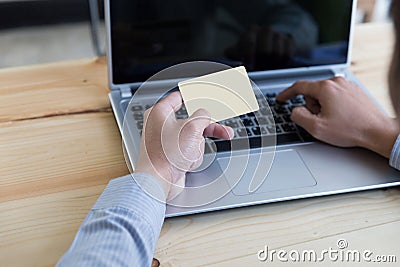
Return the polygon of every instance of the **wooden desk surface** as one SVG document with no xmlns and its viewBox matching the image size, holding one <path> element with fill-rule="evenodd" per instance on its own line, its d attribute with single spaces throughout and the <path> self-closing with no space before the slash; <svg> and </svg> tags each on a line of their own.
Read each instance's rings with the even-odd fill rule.
<svg viewBox="0 0 400 267">
<path fill-rule="evenodd" d="M 47 65 L 0 70 L 0 210 L 0 266 L 52 266 L 68 248 L 80 224 L 109 180 L 128 173 L 122 154 L 121 139 L 107 98 L 106 64 L 103 59 L 66 62 Z M 369 249 L 376 254 L 397 255 L 397 262 L 400 261 L 399 241 L 400 233 L 400 188 L 385 189 L 250 207 L 170 219 L 166 219 L 155 253 L 163 266 L 248 266 L 268 264 L 257 261 L 257 252 L 268 245 L 270 249 L 319 249 L 336 248 L 336 241 L 343 237 L 349 242 L 349 249 Z M 391 114 L 387 91 L 386 74 L 392 46 L 392 34 L 390 24 L 356 26 L 352 70 Z"/>
</svg>

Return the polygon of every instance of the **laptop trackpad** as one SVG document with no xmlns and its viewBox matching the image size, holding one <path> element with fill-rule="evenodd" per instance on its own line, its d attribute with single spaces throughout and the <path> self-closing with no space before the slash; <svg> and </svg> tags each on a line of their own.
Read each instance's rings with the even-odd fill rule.
<svg viewBox="0 0 400 267">
<path fill-rule="evenodd" d="M 232 188 L 237 182 L 236 186 L 232 189 L 233 194 L 238 195 L 244 195 L 262 193 L 271 191 L 284 190 L 307 187 L 315 186 L 317 183 L 302 159 L 298 153 L 294 150 L 276 151 L 273 162 L 273 163 L 268 174 L 266 175 L 267 170 L 262 172 L 255 172 L 258 164 L 262 164 L 262 162 L 258 163 L 260 158 L 258 154 L 251 154 L 249 157 L 247 167 L 243 174 L 243 178 L 237 183 L 238 179 L 230 179 L 230 177 L 225 177 Z M 217 161 L 223 171 L 229 163 L 229 158 L 219 158 Z M 262 185 L 257 185 L 258 189 L 254 191 L 249 187 L 252 180 L 253 177 L 253 184 L 256 180 Z M 242 157 L 247 161 L 247 156 L 234 156 L 237 157 Z"/>
</svg>

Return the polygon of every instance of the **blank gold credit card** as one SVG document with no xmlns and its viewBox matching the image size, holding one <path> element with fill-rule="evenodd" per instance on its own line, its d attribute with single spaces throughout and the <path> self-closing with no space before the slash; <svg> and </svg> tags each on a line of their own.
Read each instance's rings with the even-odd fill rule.
<svg viewBox="0 0 400 267">
<path fill-rule="evenodd" d="M 189 116 L 190 116 L 197 110 L 201 108 L 205 109 L 211 113 L 211 121 L 216 122 L 231 118 L 258 110 L 259 108 L 255 95 L 248 76 L 245 67 L 240 67 L 234 68 L 214 73 L 191 79 L 177 83 Z"/>
</svg>

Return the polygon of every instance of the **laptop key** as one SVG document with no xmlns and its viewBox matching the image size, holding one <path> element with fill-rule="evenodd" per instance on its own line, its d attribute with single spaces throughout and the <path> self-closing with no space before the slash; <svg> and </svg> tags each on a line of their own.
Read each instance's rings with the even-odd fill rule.
<svg viewBox="0 0 400 267">
<path fill-rule="evenodd" d="M 269 98 L 268 100 L 267 98 L 267 103 L 271 106 L 272 106 L 276 104 L 276 102 L 275 98 Z"/>
<path fill-rule="evenodd" d="M 269 133 L 274 134 L 276 133 L 276 128 L 273 126 L 271 125 L 266 127 Z"/>
<path fill-rule="evenodd" d="M 141 112 L 137 112 L 137 111 L 133 113 L 133 116 L 136 121 L 143 120 L 143 113 Z"/>
<path fill-rule="evenodd" d="M 275 98 L 276 97 L 276 93 L 267 93 L 264 95 L 268 98 Z"/>
<path fill-rule="evenodd" d="M 215 141 L 215 145 L 217 150 L 217 152 L 222 152 L 231 151 L 231 142 L 226 140 L 222 140 L 220 141 Z"/>
<path fill-rule="evenodd" d="M 265 116 L 259 116 L 261 117 L 257 117 L 256 120 L 255 120 L 258 125 L 265 125 L 270 124 L 270 123 L 267 117 Z"/>
<path fill-rule="evenodd" d="M 290 123 L 292 122 L 291 117 L 290 115 L 282 115 L 282 119 L 283 118 L 285 122 Z"/>
<path fill-rule="evenodd" d="M 277 145 L 281 145 L 288 144 L 297 143 L 301 142 L 301 140 L 300 136 L 296 133 L 289 133 L 287 134 L 280 134 L 275 137 L 277 137 L 276 142 Z"/>
<path fill-rule="evenodd" d="M 234 128 L 238 128 L 239 126 L 238 122 L 236 120 L 232 119 L 229 120 L 221 122 L 221 124 Z"/>
<path fill-rule="evenodd" d="M 304 98 L 302 96 L 298 96 L 290 100 L 291 103 L 295 105 L 304 105 L 305 103 Z"/>
<path fill-rule="evenodd" d="M 269 123 L 266 123 L 271 125 L 275 124 L 275 121 L 273 116 L 268 116 Z"/>
<path fill-rule="evenodd" d="M 255 127 L 251 128 L 251 129 L 254 135 L 261 135 L 261 132 L 259 127 Z"/>
<path fill-rule="evenodd" d="M 251 137 L 249 136 L 253 136 L 253 133 L 251 129 L 252 128 L 246 127 L 246 131 L 248 136 Z"/>
<path fill-rule="evenodd" d="M 238 128 L 236 131 L 238 136 L 240 137 L 244 137 L 247 136 L 247 131 L 243 128 Z"/>
<path fill-rule="evenodd" d="M 269 134 L 269 133 L 266 127 L 262 126 L 261 128 L 260 126 L 260 131 L 262 135 L 266 135 Z"/>
<path fill-rule="evenodd" d="M 260 107 L 265 107 L 269 105 L 273 105 L 274 104 L 269 104 L 269 101 L 264 99 L 260 99 L 258 100 L 259 106 Z"/>
<path fill-rule="evenodd" d="M 272 114 L 272 113 L 269 109 L 265 107 L 266 108 L 260 108 L 260 112 L 262 115 L 266 115 L 267 116 Z"/>
<path fill-rule="evenodd" d="M 312 142 L 317 140 L 303 128 L 299 126 L 297 126 L 298 131 L 304 142 Z"/>
<path fill-rule="evenodd" d="M 187 117 L 187 113 L 185 108 L 183 107 L 177 111 L 176 114 L 179 115 L 186 115 Z"/>
<path fill-rule="evenodd" d="M 295 126 L 293 125 L 295 124 L 290 123 L 286 123 L 281 125 L 282 129 L 286 132 L 295 132 L 296 130 Z"/>
<path fill-rule="evenodd" d="M 178 119 L 184 119 L 188 118 L 188 115 L 182 114 L 180 115 L 176 115 L 176 117 L 175 115 L 176 119 L 180 120 Z"/>
<path fill-rule="evenodd" d="M 133 105 L 131 108 L 132 111 L 142 111 L 143 110 L 143 106 L 139 105 Z"/>
<path fill-rule="evenodd" d="M 276 115 L 272 118 L 274 118 L 275 124 L 283 123 L 283 118 L 282 120 L 281 116 Z"/>
<path fill-rule="evenodd" d="M 275 106 L 274 109 L 276 113 L 280 115 L 282 114 L 286 115 L 290 113 L 289 112 L 285 106 Z"/>
<path fill-rule="evenodd" d="M 285 106 L 289 105 L 289 101 L 283 101 L 285 102 L 280 101 L 276 101 L 277 104 L 281 106 Z"/>
<path fill-rule="evenodd" d="M 249 118 L 253 118 L 256 117 L 256 116 L 254 112 L 249 112 L 251 113 L 247 113 L 247 115 Z"/>
<path fill-rule="evenodd" d="M 243 119 L 243 125 L 246 126 L 254 126 L 254 123 L 252 119 L 248 118 L 249 119 Z"/>
</svg>

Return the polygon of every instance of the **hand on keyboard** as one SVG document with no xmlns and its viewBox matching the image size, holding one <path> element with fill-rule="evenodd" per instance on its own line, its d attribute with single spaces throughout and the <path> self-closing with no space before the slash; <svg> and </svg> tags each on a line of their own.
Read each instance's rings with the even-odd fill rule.
<svg viewBox="0 0 400 267">
<path fill-rule="evenodd" d="M 381 111 L 369 97 L 356 85 L 341 77 L 337 77 L 333 79 L 315 82 L 300 81 L 295 84 L 278 95 L 276 99 L 280 101 L 285 101 L 299 95 L 304 95 L 306 103 L 305 107 L 298 107 L 293 109 L 291 117 L 292 121 L 301 126 L 316 138 L 331 144 L 343 147 L 361 146 L 372 150 L 384 156 L 389 157 L 393 145 L 399 131 L 398 127 L 396 122 Z M 379 140 L 387 140 L 387 142 L 382 142 Z"/>
</svg>

